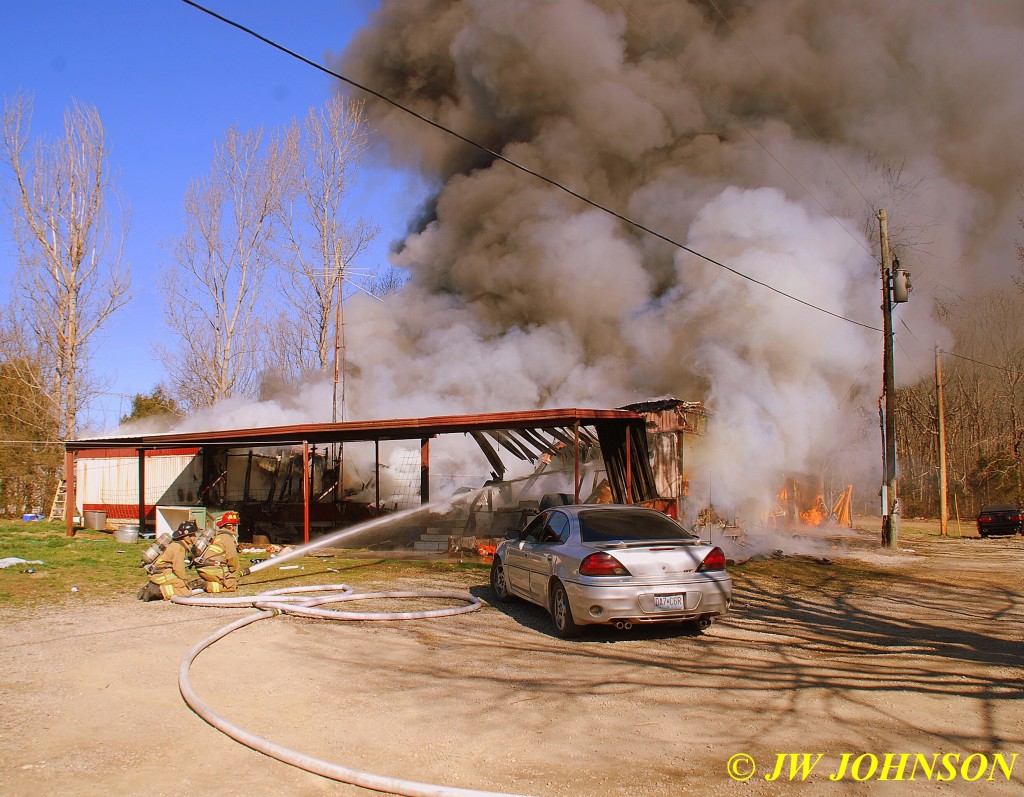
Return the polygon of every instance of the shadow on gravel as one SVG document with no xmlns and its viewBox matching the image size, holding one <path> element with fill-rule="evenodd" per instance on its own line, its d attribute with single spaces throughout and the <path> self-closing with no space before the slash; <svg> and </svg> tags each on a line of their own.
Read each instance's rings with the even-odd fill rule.
<svg viewBox="0 0 1024 797">
<path fill-rule="evenodd" d="M 698 690 L 703 710 L 720 709 L 751 728 L 751 744 L 774 726 L 807 723 L 807 707 L 833 725 L 844 725 L 843 717 L 869 715 L 882 726 L 928 735 L 937 725 L 955 728 L 940 738 L 949 745 L 967 749 L 991 749 L 1024 740 L 1019 708 L 1024 690 L 1024 600 L 1020 593 L 1021 552 L 998 551 L 999 566 L 983 574 L 963 572 L 951 552 L 955 542 L 930 561 L 914 560 L 912 568 L 889 562 L 884 568 L 849 560 L 760 561 L 753 567 L 734 568 L 734 612 L 703 633 L 694 634 L 678 626 L 637 626 L 627 631 L 594 626 L 576 640 L 557 639 L 547 612 L 521 600 L 498 602 L 487 585 L 470 589 L 495 610 L 490 628 L 472 643 L 499 648 L 512 660 L 538 655 L 555 655 L 558 666 L 531 668 L 530 688 L 565 699 L 590 695 L 595 688 L 631 689 L 654 703 L 665 690 Z M 970 712 L 955 723 L 946 715 L 950 699 Z M 973 563 L 977 546 L 962 544 L 962 562 Z M 849 722 L 848 733 L 859 734 L 864 718 Z M 910 699 L 917 714 L 899 707 Z M 481 671 L 479 681 L 489 682 L 492 675 Z"/>
<path fill-rule="evenodd" d="M 556 633 L 549 613 L 540 606 L 513 597 L 504 601 L 498 599 L 489 586 L 474 586 L 469 589 L 470 593 L 523 627 L 556 640 L 564 641 L 568 644 L 581 644 L 597 642 L 612 643 L 640 639 L 668 639 L 682 637 L 699 637 L 702 633 L 689 623 L 671 623 L 639 624 L 627 629 L 617 629 L 610 625 L 587 625 L 581 635 L 571 640 L 560 640 Z"/>
</svg>

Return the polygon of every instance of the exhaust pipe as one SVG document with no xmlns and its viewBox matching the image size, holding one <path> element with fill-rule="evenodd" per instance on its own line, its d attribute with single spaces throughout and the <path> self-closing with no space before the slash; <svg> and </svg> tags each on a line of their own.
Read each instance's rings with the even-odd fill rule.
<svg viewBox="0 0 1024 797">
<path fill-rule="evenodd" d="M 614 624 L 617 629 L 622 630 L 628 630 L 632 628 L 632 623 L 627 621 L 616 621 Z"/>
<path fill-rule="evenodd" d="M 697 621 L 697 627 L 701 630 L 705 630 L 710 627 L 713 623 L 713 617 L 705 615 L 700 617 Z"/>
</svg>

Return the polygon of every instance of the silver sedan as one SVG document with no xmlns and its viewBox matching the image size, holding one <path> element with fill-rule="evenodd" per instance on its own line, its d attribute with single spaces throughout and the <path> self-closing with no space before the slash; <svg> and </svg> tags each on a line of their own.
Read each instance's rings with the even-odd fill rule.
<svg viewBox="0 0 1024 797">
<path fill-rule="evenodd" d="M 690 622 L 704 629 L 716 618 L 729 612 L 732 586 L 722 549 L 702 542 L 700 538 L 661 512 L 640 505 L 567 505 L 549 509 L 536 516 L 523 530 L 509 532 L 497 548 L 491 569 L 490 584 L 499 601 L 515 595 L 549 610 L 559 637 L 577 636 L 585 625 L 610 624 L 626 629 L 637 623 Z"/>
</svg>

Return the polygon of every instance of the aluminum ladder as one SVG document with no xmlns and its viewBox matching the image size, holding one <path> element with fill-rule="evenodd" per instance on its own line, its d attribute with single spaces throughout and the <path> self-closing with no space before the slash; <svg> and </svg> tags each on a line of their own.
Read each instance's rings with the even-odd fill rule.
<svg viewBox="0 0 1024 797">
<path fill-rule="evenodd" d="M 48 520 L 65 520 L 65 514 L 66 496 L 67 492 L 65 479 L 59 479 Z"/>
</svg>

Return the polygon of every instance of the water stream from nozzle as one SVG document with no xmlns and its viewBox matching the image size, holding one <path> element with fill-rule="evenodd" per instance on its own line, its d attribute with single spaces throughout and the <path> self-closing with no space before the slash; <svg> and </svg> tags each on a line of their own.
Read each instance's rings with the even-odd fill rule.
<svg viewBox="0 0 1024 797">
<path fill-rule="evenodd" d="M 304 555 L 313 550 L 327 546 L 337 541 L 361 534 L 373 529 L 411 517 L 421 513 L 449 508 L 455 504 L 475 496 L 487 488 L 483 487 L 475 490 L 460 493 L 455 497 L 420 505 L 409 509 L 383 515 L 326 535 L 287 552 L 267 559 L 251 566 L 248 570 L 250 574 L 269 567 L 278 566 L 290 560 Z"/>
</svg>

